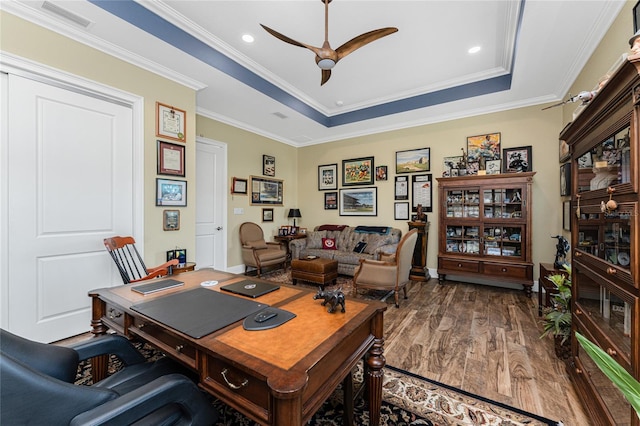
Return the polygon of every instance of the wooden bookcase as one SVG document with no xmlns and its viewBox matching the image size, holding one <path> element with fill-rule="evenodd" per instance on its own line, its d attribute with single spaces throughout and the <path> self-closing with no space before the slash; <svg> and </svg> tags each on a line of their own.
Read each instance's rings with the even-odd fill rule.
<svg viewBox="0 0 640 426">
<path fill-rule="evenodd" d="M 439 282 L 443 283 L 448 273 L 457 277 L 480 278 L 523 285 L 526 294 L 530 297 L 533 284 L 532 241 L 532 191 L 531 186 L 535 172 L 442 178 L 437 178 L 439 187 L 439 239 L 438 268 Z"/>
<path fill-rule="evenodd" d="M 559 138 L 569 144 L 571 152 L 572 184 L 572 332 L 579 332 L 608 353 L 638 380 L 640 380 L 640 297 L 638 244 L 640 239 L 638 231 L 639 218 L 638 201 L 639 176 L 638 171 L 638 149 L 640 124 L 640 54 L 627 58 L 597 95 L 561 133 Z M 572 356 L 568 369 L 586 409 L 597 425 L 640 425 L 639 419 L 622 394 L 599 369 L 573 338 L 572 343 Z M 606 209 L 610 199 L 616 202 L 615 208 Z M 603 172 L 609 175 L 604 180 L 599 177 Z"/>
</svg>

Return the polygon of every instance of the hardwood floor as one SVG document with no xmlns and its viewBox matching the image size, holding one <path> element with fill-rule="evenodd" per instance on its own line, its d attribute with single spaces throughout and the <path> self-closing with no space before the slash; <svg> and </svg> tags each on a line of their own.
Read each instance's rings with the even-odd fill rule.
<svg viewBox="0 0 640 426">
<path fill-rule="evenodd" d="M 434 277 L 427 283 L 412 283 L 408 290 L 408 299 L 401 299 L 399 310 L 391 303 L 385 315 L 385 356 L 388 364 L 505 404 L 563 422 L 565 426 L 587 426 L 592 424 L 584 410 L 570 381 L 563 362 L 556 358 L 551 337 L 540 340 L 541 327 L 538 315 L 536 298 L 527 298 L 523 291 L 448 281 L 441 285 Z"/>
</svg>

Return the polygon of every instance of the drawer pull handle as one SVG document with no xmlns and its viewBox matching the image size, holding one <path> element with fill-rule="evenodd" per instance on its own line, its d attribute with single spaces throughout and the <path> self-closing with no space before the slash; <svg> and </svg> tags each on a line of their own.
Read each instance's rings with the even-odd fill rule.
<svg viewBox="0 0 640 426">
<path fill-rule="evenodd" d="M 577 315 L 581 315 L 583 313 L 580 309 L 576 309 L 576 313 Z"/>
<path fill-rule="evenodd" d="M 109 310 L 109 318 L 113 320 L 113 319 L 118 318 L 122 316 L 122 312 L 119 312 L 112 308 L 110 309 Z"/>
<path fill-rule="evenodd" d="M 615 268 L 609 267 L 608 266 L 606 273 L 607 271 L 607 274 L 611 275 L 615 275 L 617 272 Z"/>
<path fill-rule="evenodd" d="M 609 348 L 605 351 L 611 356 L 615 356 L 617 355 L 617 351 L 611 348 Z"/>
<path fill-rule="evenodd" d="M 504 268 L 504 267 L 500 270 L 503 272 L 507 272 L 507 268 Z"/>
<path fill-rule="evenodd" d="M 580 251 L 576 250 L 574 254 L 574 257 L 581 257 L 582 255 L 582 253 Z"/>
<path fill-rule="evenodd" d="M 248 385 L 249 381 L 248 379 L 244 379 L 240 385 L 238 385 L 231 383 L 228 379 L 226 375 L 229 371 L 225 368 L 221 373 L 221 374 L 224 379 L 226 383 L 231 389 L 236 390 L 240 389 Z"/>
<path fill-rule="evenodd" d="M 581 374 L 583 373 L 582 369 L 578 368 L 575 369 L 576 373 Z"/>
<path fill-rule="evenodd" d="M 184 345 L 177 345 L 175 348 L 176 351 L 178 352 L 182 352 L 183 348 L 184 350 Z"/>
<path fill-rule="evenodd" d="M 457 266 L 460 268 L 462 267 L 462 264 L 460 263 L 459 262 Z"/>
</svg>

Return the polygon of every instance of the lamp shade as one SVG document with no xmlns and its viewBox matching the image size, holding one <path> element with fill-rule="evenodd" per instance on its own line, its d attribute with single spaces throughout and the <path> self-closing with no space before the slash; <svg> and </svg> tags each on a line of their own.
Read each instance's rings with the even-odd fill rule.
<svg viewBox="0 0 640 426">
<path fill-rule="evenodd" d="M 293 209 L 290 209 L 288 214 L 288 218 L 299 218 L 303 217 L 301 215 L 300 209 L 295 208 L 291 208 Z"/>
</svg>

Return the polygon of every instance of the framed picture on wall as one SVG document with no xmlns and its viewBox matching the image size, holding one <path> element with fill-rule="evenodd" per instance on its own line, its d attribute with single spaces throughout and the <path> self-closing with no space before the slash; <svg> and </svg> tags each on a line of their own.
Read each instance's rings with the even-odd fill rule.
<svg viewBox="0 0 640 426">
<path fill-rule="evenodd" d="M 336 190 L 338 186 L 337 171 L 337 164 L 330 164 L 326 165 L 322 165 L 318 166 L 318 190 Z"/>
<path fill-rule="evenodd" d="M 493 160 L 500 159 L 500 149 L 501 133 L 491 133 L 487 134 L 467 137 L 467 153 L 469 162 L 479 162 L 481 158 L 488 160 Z"/>
<path fill-rule="evenodd" d="M 409 200 L 409 191 L 408 176 L 395 176 L 395 185 L 394 196 L 395 200 Z"/>
<path fill-rule="evenodd" d="M 156 136 L 185 143 L 186 139 L 186 111 L 156 101 Z"/>
<path fill-rule="evenodd" d="M 563 204 L 563 229 L 567 231 L 571 231 L 571 201 L 564 201 Z"/>
<path fill-rule="evenodd" d="M 180 229 L 180 210 L 163 210 L 163 231 L 176 231 Z"/>
<path fill-rule="evenodd" d="M 324 209 L 327 210 L 337 210 L 338 208 L 338 192 L 327 192 L 325 193 L 324 194 Z"/>
<path fill-rule="evenodd" d="M 161 175 L 171 175 L 183 177 L 185 176 L 185 146 L 158 140 L 157 143 L 157 173 Z"/>
<path fill-rule="evenodd" d="M 250 202 L 251 205 L 270 205 L 283 206 L 283 181 L 281 180 L 256 176 L 250 176 L 250 183 L 249 185 L 251 197 Z"/>
<path fill-rule="evenodd" d="M 571 163 L 566 163 L 561 165 L 560 170 L 560 195 L 563 196 L 571 195 Z"/>
<path fill-rule="evenodd" d="M 262 211 L 262 222 L 273 222 L 274 213 L 274 209 L 272 208 L 263 208 Z"/>
<path fill-rule="evenodd" d="M 526 147 L 508 148 L 503 149 L 503 173 L 511 173 L 532 171 L 532 146 L 524 146 Z"/>
<path fill-rule="evenodd" d="M 409 203 L 407 202 L 395 202 L 394 209 L 394 219 L 397 220 L 409 220 Z"/>
<path fill-rule="evenodd" d="M 418 149 L 399 151 L 396 152 L 396 174 L 407 173 L 417 173 L 430 171 L 430 148 L 422 148 Z"/>
<path fill-rule="evenodd" d="M 340 216 L 377 216 L 377 187 L 367 187 L 369 188 L 346 189 L 340 189 L 339 192 L 339 212 Z"/>
<path fill-rule="evenodd" d="M 263 175 L 266 176 L 271 176 L 271 177 L 275 176 L 275 157 L 273 156 L 267 155 L 263 155 Z"/>
<path fill-rule="evenodd" d="M 370 185 L 374 183 L 374 157 L 364 157 L 362 158 L 350 159 L 342 161 L 342 182 L 343 186 L 358 185 Z"/>
<path fill-rule="evenodd" d="M 184 181 L 164 179 L 156 178 L 156 206 L 179 206 L 183 207 L 187 205 L 187 182 Z"/>
<path fill-rule="evenodd" d="M 426 174 L 422 175 L 416 175 L 412 176 L 412 210 L 413 212 L 417 211 L 418 204 L 421 204 L 425 212 L 432 212 L 432 183 L 431 174 Z"/>
</svg>

